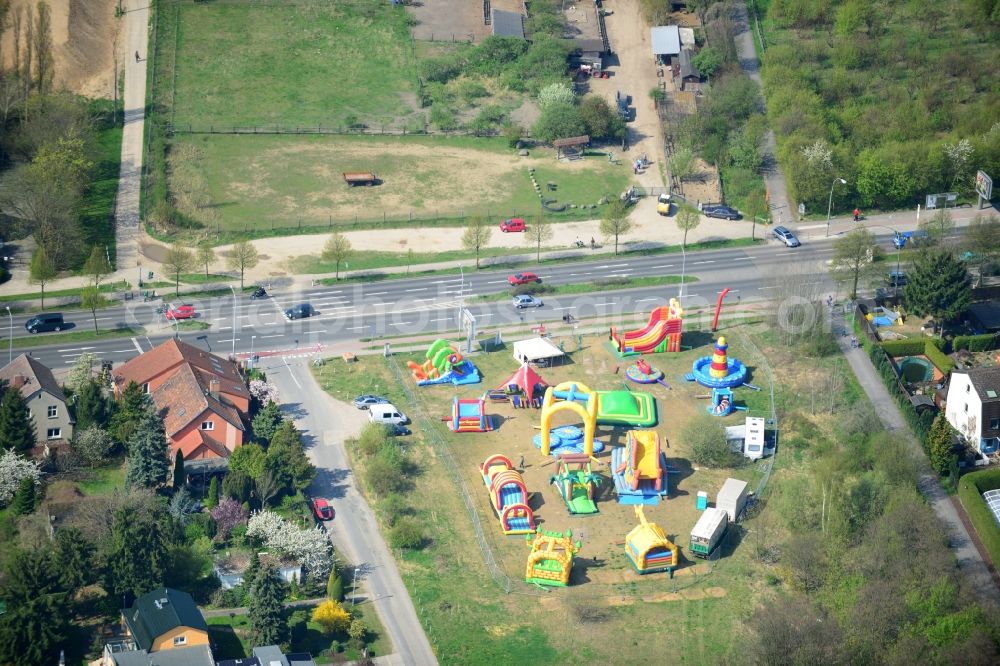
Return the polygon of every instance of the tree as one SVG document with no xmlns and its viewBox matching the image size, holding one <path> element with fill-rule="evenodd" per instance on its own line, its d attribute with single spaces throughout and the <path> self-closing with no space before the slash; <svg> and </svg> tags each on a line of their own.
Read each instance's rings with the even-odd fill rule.
<svg viewBox="0 0 1000 666">
<path fill-rule="evenodd" d="M 292 494 L 297 491 L 306 489 L 315 477 L 317 471 L 306 455 L 299 433 L 290 422 L 284 421 L 275 432 L 267 452 L 265 468 L 270 470 L 274 475 L 280 487 Z"/>
<path fill-rule="evenodd" d="M 487 225 L 485 219 L 478 217 L 473 217 L 464 232 L 461 239 L 463 246 L 467 251 L 474 252 L 476 259 L 476 268 L 479 269 L 480 265 L 480 254 L 483 248 L 487 246 L 491 238 L 491 230 Z"/>
<path fill-rule="evenodd" d="M 344 597 L 344 582 L 341 574 L 341 570 L 339 566 L 332 566 L 329 575 L 327 589 L 327 597 L 334 601 L 343 601 Z"/>
<path fill-rule="evenodd" d="M 725 437 L 725 433 L 718 419 L 707 414 L 699 414 L 684 427 L 682 437 L 683 441 L 688 445 L 691 451 L 691 460 L 697 464 L 715 468 L 725 468 L 732 467 L 739 463 L 740 457 L 732 452 Z"/>
<path fill-rule="evenodd" d="M 314 610 L 312 614 L 312 621 L 320 625 L 323 631 L 327 635 L 331 635 L 335 633 L 345 631 L 350 627 L 351 619 L 350 613 L 342 606 L 340 602 L 331 599 L 327 599 L 318 605 Z"/>
<path fill-rule="evenodd" d="M 539 215 L 528 225 L 525 236 L 526 241 L 536 246 L 536 261 L 540 262 L 540 249 L 542 244 L 553 237 L 553 229 L 549 222 Z"/>
<path fill-rule="evenodd" d="M 604 98 L 596 95 L 587 95 L 582 100 L 579 106 L 579 112 L 584 124 L 586 132 L 591 138 L 611 138 L 620 139 L 624 137 L 625 131 L 625 122 Z"/>
<path fill-rule="evenodd" d="M 253 433 L 255 437 L 266 445 L 272 437 L 275 431 L 282 421 L 280 408 L 276 402 L 272 402 L 265 405 L 253 418 L 251 424 Z"/>
<path fill-rule="evenodd" d="M 44 310 L 45 285 L 50 282 L 59 274 L 55 264 L 49 257 L 45 247 L 40 245 L 36 249 L 32 256 L 29 268 L 29 282 L 39 286 L 41 293 L 41 306 Z"/>
<path fill-rule="evenodd" d="M 938 209 L 934 215 L 921 221 L 918 228 L 927 232 L 934 243 L 939 243 L 955 229 L 955 223 L 950 212 L 945 209 Z"/>
<path fill-rule="evenodd" d="M 710 78 L 717 72 L 724 63 L 724 54 L 717 49 L 710 46 L 704 46 L 692 59 L 692 63 L 703 76 Z"/>
<path fill-rule="evenodd" d="M 91 423 L 82 430 L 77 429 L 71 446 L 72 450 L 92 466 L 103 463 L 114 448 L 115 444 L 109 433 L 96 424 Z M 77 425 L 79 429 L 79 416 Z"/>
<path fill-rule="evenodd" d="M 557 105 L 574 105 L 576 102 L 576 97 L 574 92 L 566 83 L 554 83 L 544 87 L 539 90 L 537 101 L 540 110 L 544 111 L 547 109 Z"/>
<path fill-rule="evenodd" d="M 258 551 L 256 548 L 252 549 L 250 560 L 247 567 L 243 573 L 243 585 L 248 591 L 252 592 L 261 569 L 261 563 Z"/>
<path fill-rule="evenodd" d="M 246 270 L 252 269 L 258 264 L 259 258 L 256 247 L 250 241 L 242 241 L 233 245 L 228 254 L 227 260 L 227 264 L 231 270 L 238 270 L 240 274 L 241 286 L 242 290 L 244 286 L 244 278 Z"/>
<path fill-rule="evenodd" d="M 106 589 L 119 599 L 126 595 L 137 597 L 163 585 L 165 573 L 168 563 L 168 548 L 170 544 L 167 531 L 157 515 L 149 511 L 136 512 L 124 505 L 114 511 L 112 520 L 111 545 L 107 558 L 108 566 Z"/>
<path fill-rule="evenodd" d="M 324 246 L 321 256 L 323 261 L 335 263 L 335 279 L 339 279 L 339 270 L 340 264 L 348 259 L 354 251 L 348 238 L 344 235 L 340 233 L 335 233 L 330 236 Z"/>
<path fill-rule="evenodd" d="M 851 285 L 849 294 L 852 299 L 856 298 L 859 282 L 873 278 L 880 272 L 878 262 L 881 258 L 881 250 L 878 246 L 873 234 L 865 228 L 859 227 L 834 242 L 834 251 L 831 266 L 831 273 L 837 282 L 849 282 Z"/>
<path fill-rule="evenodd" d="M 247 511 L 240 502 L 230 497 L 224 497 L 219 501 L 217 505 L 211 509 L 211 516 L 215 520 L 217 529 L 216 536 L 220 541 L 226 541 L 235 526 L 246 523 L 247 517 Z"/>
<path fill-rule="evenodd" d="M 956 320 L 966 311 L 971 303 L 971 280 L 965 267 L 947 249 L 928 248 L 921 252 L 914 263 L 909 276 L 909 280 L 903 291 L 904 299 L 908 309 L 918 316 L 931 315 L 938 324 Z"/>
<path fill-rule="evenodd" d="M 96 315 L 96 310 L 105 307 L 109 302 L 107 298 L 101 293 L 98 287 L 94 286 L 87 286 L 82 289 L 80 293 L 81 303 L 82 307 L 91 311 L 95 333 L 98 333 L 98 327 Z"/>
<path fill-rule="evenodd" d="M 964 232 L 962 246 L 971 255 L 970 262 L 977 267 L 978 277 L 978 285 L 982 286 L 983 274 L 983 268 L 986 263 L 995 259 L 1000 253 L 1000 220 L 982 215 L 976 215 Z"/>
<path fill-rule="evenodd" d="M 89 256 L 84 265 L 83 270 L 84 274 L 92 277 L 94 287 L 99 287 L 101 279 L 114 271 L 108 259 L 106 250 L 97 245 L 94 245 Z"/>
<path fill-rule="evenodd" d="M 766 210 L 766 202 L 764 193 L 757 189 L 753 189 L 746 196 L 744 202 L 744 207 L 750 217 L 752 225 L 752 239 L 755 239 L 755 230 L 758 214 Z"/>
<path fill-rule="evenodd" d="M 533 136 L 543 142 L 550 143 L 556 139 L 580 136 L 585 133 L 584 122 L 578 107 L 573 104 L 561 103 L 554 103 L 542 111 L 533 128 Z"/>
<path fill-rule="evenodd" d="M 198 265 L 204 267 L 205 277 L 209 278 L 209 266 L 216 261 L 217 257 L 213 247 L 207 242 L 201 242 L 198 246 L 195 252 L 195 257 Z"/>
<path fill-rule="evenodd" d="M 109 403 L 99 383 L 92 379 L 82 384 L 76 392 L 74 409 L 75 425 L 75 431 L 80 431 L 95 426 L 102 428 L 108 425 L 110 409 Z"/>
<path fill-rule="evenodd" d="M 184 467 L 184 462 L 183 453 L 179 447 L 175 454 L 172 479 L 172 486 L 174 490 L 183 489 L 186 485 L 186 475 Z"/>
<path fill-rule="evenodd" d="M 599 228 L 602 235 L 606 237 L 613 237 L 615 248 L 615 255 L 617 255 L 619 250 L 619 242 L 620 236 L 626 235 L 631 229 L 632 225 L 628 218 L 628 214 L 623 202 L 614 197 L 609 203 L 602 217 Z"/>
<path fill-rule="evenodd" d="M 0 506 L 5 505 L 11 500 L 20 488 L 22 481 L 26 478 L 31 479 L 34 484 L 38 483 L 41 475 L 39 462 L 25 457 L 10 448 L 0 453 Z"/>
<path fill-rule="evenodd" d="M 254 484 L 253 480 L 249 475 L 242 471 L 230 471 L 223 480 L 221 494 L 226 497 L 230 497 L 241 503 L 248 501 L 254 488 Z"/>
<path fill-rule="evenodd" d="M 36 490 L 37 481 L 28 476 L 24 476 L 21 480 L 12 502 L 12 510 L 17 515 L 24 516 L 34 512 L 37 497 Z"/>
<path fill-rule="evenodd" d="M 682 147 L 675 151 L 673 155 L 667 160 L 671 175 L 682 181 L 688 178 L 693 174 L 695 165 L 695 156 L 692 150 L 687 147 Z"/>
<path fill-rule="evenodd" d="M 207 495 L 205 501 L 205 507 L 211 509 L 218 505 L 220 500 L 219 483 L 218 476 L 213 475 L 210 482 Z"/>
<path fill-rule="evenodd" d="M 77 394 L 85 384 L 93 379 L 94 373 L 94 367 L 98 362 L 97 356 L 91 352 L 83 352 L 72 365 L 66 378 L 65 385 Z"/>
<path fill-rule="evenodd" d="M 19 389 L 12 387 L 5 387 L 0 397 L 0 447 L 22 453 L 26 453 L 35 446 L 37 440 L 33 418 Z"/>
<path fill-rule="evenodd" d="M 524 128 L 516 122 L 507 120 L 502 127 L 502 135 L 511 148 L 516 148 L 524 135 Z"/>
<path fill-rule="evenodd" d="M 155 488 L 167 482 L 170 463 L 168 456 L 168 446 L 164 430 L 163 421 L 157 413 L 149 413 L 139 421 L 129 441 L 125 480 L 126 488 Z"/>
<path fill-rule="evenodd" d="M 164 259 L 162 263 L 168 274 L 173 276 L 175 280 L 175 295 L 179 297 L 179 280 L 181 275 L 190 271 L 195 265 L 195 257 L 189 250 L 182 246 L 178 245 L 173 245 L 167 249 Z"/>
<path fill-rule="evenodd" d="M 61 647 L 67 646 L 67 591 L 60 583 L 52 551 L 46 548 L 36 550 L 18 551 L 9 557 L 4 585 L 0 592 L 0 596 L 6 603 L 6 612 L 0 616 L 0 663 L 11 664 L 38 664 L 53 663 Z"/>
<path fill-rule="evenodd" d="M 243 472 L 254 479 L 259 478 L 265 469 L 266 454 L 263 448 L 259 444 L 249 443 L 235 449 L 230 456 L 229 463 L 229 468 L 230 472 Z"/>
<path fill-rule="evenodd" d="M 146 415 L 154 409 L 150 398 L 136 382 L 130 381 L 123 390 L 111 419 L 109 431 L 115 441 L 124 446 L 128 444 L 137 425 Z"/>
<path fill-rule="evenodd" d="M 288 630 L 287 622 L 284 616 L 282 602 L 286 593 L 285 585 L 278 575 L 274 566 L 270 563 L 263 565 L 256 578 L 248 608 L 251 640 L 254 645 L 271 645 L 283 643 L 287 640 Z"/>
<path fill-rule="evenodd" d="M 63 587 L 68 590 L 76 590 L 97 580 L 96 565 L 94 558 L 96 548 L 83 534 L 80 530 L 70 527 L 62 527 L 55 533 L 55 559 L 59 578 Z"/>
<path fill-rule="evenodd" d="M 688 232 L 697 228 L 701 220 L 701 215 L 697 210 L 686 205 L 680 207 L 675 219 L 678 229 L 683 232 L 682 249 L 686 249 L 686 241 Z"/>
<path fill-rule="evenodd" d="M 181 487 L 180 489 L 176 490 L 171 498 L 167 509 L 169 514 L 174 520 L 176 524 L 183 528 L 187 525 L 191 515 L 197 512 L 198 506 L 196 501 L 185 488 Z"/>
</svg>

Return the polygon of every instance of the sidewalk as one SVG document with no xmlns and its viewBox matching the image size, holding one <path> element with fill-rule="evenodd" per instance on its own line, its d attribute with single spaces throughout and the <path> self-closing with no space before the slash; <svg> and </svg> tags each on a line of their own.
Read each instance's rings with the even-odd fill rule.
<svg viewBox="0 0 1000 666">
<path fill-rule="evenodd" d="M 985 603 L 1000 607 L 1000 591 L 950 499 L 941 486 L 919 444 L 908 428 L 895 402 L 888 392 L 863 348 L 851 348 L 851 337 L 838 336 L 839 345 L 852 370 L 886 429 L 903 435 L 906 441 L 912 448 L 920 470 L 918 485 L 919 490 L 944 526 L 959 568 L 967 578 L 971 586 Z M 831 322 L 834 332 L 848 326 L 842 309 L 836 308 Z"/>
</svg>

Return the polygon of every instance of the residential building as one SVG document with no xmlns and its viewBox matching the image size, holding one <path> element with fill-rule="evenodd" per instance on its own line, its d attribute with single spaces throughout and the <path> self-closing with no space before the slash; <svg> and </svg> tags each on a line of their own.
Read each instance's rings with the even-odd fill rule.
<svg viewBox="0 0 1000 666">
<path fill-rule="evenodd" d="M 64 394 L 49 368 L 30 356 L 22 354 L 0 370 L 0 378 L 10 386 L 19 390 L 33 418 L 38 443 L 42 450 L 38 453 L 47 453 L 49 446 L 69 441 L 72 437 L 74 422 Z"/>
<path fill-rule="evenodd" d="M 309 653 L 283 653 L 279 647 L 274 645 L 253 648 L 251 657 L 240 659 L 219 661 L 217 666 L 315 666 L 315 662 Z"/>
<path fill-rule="evenodd" d="M 172 339 L 114 369 L 113 374 L 116 395 L 120 395 L 129 382 L 134 382 L 149 394 L 163 416 L 166 434 L 174 452 L 180 450 L 185 461 L 212 458 L 227 458 L 234 449 L 243 445 L 250 402 L 249 392 L 235 364 L 177 339 Z"/>
<path fill-rule="evenodd" d="M 974 449 L 985 455 L 996 453 L 1000 448 L 1000 366 L 956 370 L 952 372 L 947 393 L 945 415 L 948 421 Z"/>
<path fill-rule="evenodd" d="M 145 650 L 115 650 L 109 643 L 105 650 L 101 666 L 220 666 L 215 660 L 208 644 L 150 653 Z"/>
<path fill-rule="evenodd" d="M 127 637 L 131 638 L 135 649 L 144 650 L 149 653 L 208 644 L 208 627 L 201 613 L 190 594 L 171 588 L 158 588 L 138 598 L 131 607 L 123 611 L 123 618 Z"/>
</svg>

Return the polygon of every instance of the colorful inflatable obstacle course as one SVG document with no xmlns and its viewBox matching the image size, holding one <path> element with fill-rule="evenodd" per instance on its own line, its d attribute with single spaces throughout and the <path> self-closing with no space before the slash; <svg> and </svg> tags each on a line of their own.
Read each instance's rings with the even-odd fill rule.
<svg viewBox="0 0 1000 666">
<path fill-rule="evenodd" d="M 666 536 L 665 531 L 655 523 L 647 522 L 642 506 L 636 506 L 635 512 L 640 524 L 631 530 L 625 538 L 625 553 L 628 560 L 637 573 L 644 574 L 666 571 L 672 576 L 673 570 L 678 564 L 678 549 Z"/>
<path fill-rule="evenodd" d="M 585 431 L 575 426 L 570 425 L 551 428 L 549 431 L 550 455 L 557 456 L 568 454 L 585 454 L 588 447 Z M 590 444 L 593 453 L 598 453 L 604 450 L 605 446 L 604 442 L 594 439 Z M 542 434 L 534 435 L 533 442 L 536 448 L 542 448 Z"/>
<path fill-rule="evenodd" d="M 598 416 L 598 396 L 585 385 L 572 382 L 566 382 L 556 386 L 547 388 L 543 398 L 541 412 L 541 433 L 537 444 L 540 448 L 543 455 L 549 455 L 551 451 L 553 430 L 551 424 L 553 415 L 562 411 L 571 411 L 582 419 L 584 427 L 582 446 L 583 450 L 579 452 L 591 457 L 594 452 L 594 437 Z"/>
<path fill-rule="evenodd" d="M 530 583 L 547 586 L 564 586 L 568 585 L 574 557 L 581 547 L 580 542 L 573 542 L 571 529 L 564 532 L 551 532 L 542 530 L 534 538 L 526 537 L 530 544 L 531 549 L 527 561 L 525 580 Z"/>
<path fill-rule="evenodd" d="M 418 386 L 445 384 L 462 385 L 479 383 L 481 381 L 478 369 L 469 361 L 463 358 L 462 354 L 446 340 L 438 339 L 430 347 L 425 355 L 426 360 L 421 366 L 411 360 L 407 364 Z"/>
<path fill-rule="evenodd" d="M 625 369 L 625 374 L 628 379 L 636 383 L 644 384 L 659 383 L 668 388 L 671 388 L 663 380 L 664 373 L 658 369 L 651 366 L 644 360 L 640 358 L 632 365 Z"/>
<path fill-rule="evenodd" d="M 660 306 L 653 310 L 645 328 L 620 334 L 612 326 L 609 336 L 612 347 L 620 358 L 641 353 L 664 352 L 680 352 L 683 311 L 677 299 L 671 298 L 668 306 Z"/>
<path fill-rule="evenodd" d="M 489 392 L 490 401 L 503 402 L 508 401 L 515 407 L 539 407 L 544 393 L 549 384 L 537 374 L 527 363 L 523 363 L 521 367 L 497 387 L 497 389 Z"/>
<path fill-rule="evenodd" d="M 728 345 L 724 336 L 717 339 L 713 355 L 699 358 L 693 364 L 691 373 L 685 377 L 690 381 L 694 381 L 709 388 L 732 388 L 742 386 L 747 380 L 747 368 L 737 359 L 728 357 L 727 353 Z"/>
<path fill-rule="evenodd" d="M 490 502 L 498 516 L 505 534 L 527 534 L 535 531 L 535 523 L 532 511 L 528 505 L 528 493 L 522 477 L 507 457 L 499 454 L 495 454 L 486 459 L 479 467 L 490 497 Z"/>
<path fill-rule="evenodd" d="M 454 432 L 485 432 L 493 429 L 493 421 L 491 417 L 485 414 L 485 394 L 478 399 L 466 399 L 454 398 L 452 414 L 448 420 L 448 427 Z"/>
<path fill-rule="evenodd" d="M 595 501 L 596 495 L 596 488 L 600 485 L 601 477 L 592 472 L 592 460 L 589 456 L 582 454 L 562 454 L 558 457 L 556 472 L 550 479 L 550 483 L 555 485 L 559 493 L 571 514 L 591 514 L 599 512 Z"/>
<path fill-rule="evenodd" d="M 648 504 L 653 505 L 658 504 L 660 497 L 668 494 L 667 468 L 665 455 L 661 450 L 660 440 L 656 432 L 647 430 L 632 430 L 627 433 L 625 448 L 613 448 L 611 467 L 618 503 L 628 505 Z"/>
</svg>

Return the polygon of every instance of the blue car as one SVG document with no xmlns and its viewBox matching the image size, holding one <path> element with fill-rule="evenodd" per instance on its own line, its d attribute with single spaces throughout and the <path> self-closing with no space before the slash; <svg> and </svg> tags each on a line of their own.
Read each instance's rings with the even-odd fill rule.
<svg viewBox="0 0 1000 666">
<path fill-rule="evenodd" d="M 893 244 L 896 249 L 903 249 L 909 240 L 914 245 L 918 245 L 923 243 L 929 241 L 930 237 L 927 231 L 923 230 L 915 230 L 917 231 L 897 232 L 893 235 Z"/>
</svg>

